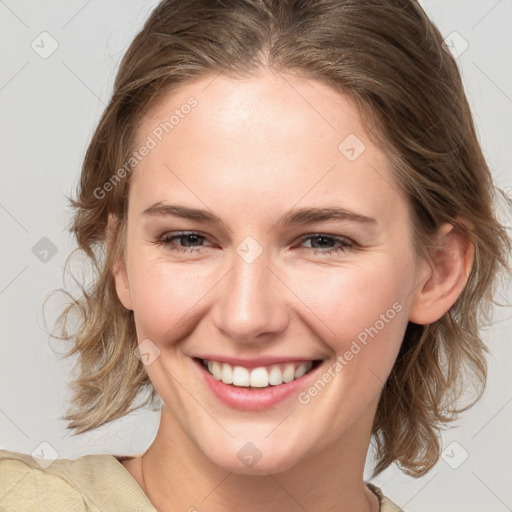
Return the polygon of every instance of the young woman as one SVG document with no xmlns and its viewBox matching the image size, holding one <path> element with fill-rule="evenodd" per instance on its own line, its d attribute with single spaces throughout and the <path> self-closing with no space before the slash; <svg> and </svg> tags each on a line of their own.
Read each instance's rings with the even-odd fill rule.
<svg viewBox="0 0 512 512">
<path fill-rule="evenodd" d="M 12 487 L 5 509 L 136 511 L 312 511 L 390 512 L 400 510 L 380 489 L 362 480 L 365 458 L 372 437 L 377 447 L 375 475 L 396 461 L 410 476 L 424 475 L 440 455 L 439 427 L 466 405 L 456 402 L 465 377 L 478 386 L 485 382 L 484 346 L 478 334 L 480 315 L 488 307 L 499 266 L 506 267 L 510 241 L 493 213 L 494 185 L 478 142 L 457 67 L 436 28 L 414 0 L 190 0 L 167 0 L 156 8 L 122 60 L 111 98 L 88 149 L 77 194 L 72 232 L 97 269 L 96 283 L 63 312 L 63 321 L 78 308 L 83 320 L 76 334 L 63 322 L 63 337 L 74 342 L 70 353 L 79 355 L 81 375 L 74 383 L 74 401 L 65 419 L 76 433 L 85 432 L 127 414 L 141 390 L 163 401 L 160 427 L 152 446 L 136 457 L 96 455 L 56 461 L 44 468 L 30 456 L 2 450 L 1 472 Z"/>
</svg>

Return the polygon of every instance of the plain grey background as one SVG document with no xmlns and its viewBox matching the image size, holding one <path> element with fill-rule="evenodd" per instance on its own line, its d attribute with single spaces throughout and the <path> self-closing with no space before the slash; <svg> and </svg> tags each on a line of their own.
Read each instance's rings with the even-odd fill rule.
<svg viewBox="0 0 512 512">
<path fill-rule="evenodd" d="M 59 302 L 52 300 L 45 309 L 46 326 L 42 312 L 43 300 L 50 291 L 64 286 L 73 291 L 72 281 L 62 276 L 63 263 L 75 245 L 66 230 L 69 219 L 66 196 L 72 194 L 78 179 L 82 158 L 95 126 L 111 92 L 116 67 L 127 46 L 157 2 L 145 0 L 82 0 L 58 1 L 0 0 L 0 108 L 1 179 L 0 194 L 0 223 L 2 231 L 2 264 L 0 268 L 1 345 L 0 448 L 31 453 L 43 446 L 61 458 L 73 458 L 92 453 L 135 454 L 145 450 L 155 437 L 160 412 L 145 409 L 88 434 L 72 437 L 59 417 L 64 413 L 68 396 L 67 386 L 72 360 L 60 359 L 50 347 L 59 350 L 59 344 L 48 339 L 47 331 L 55 318 Z M 443 435 L 443 456 L 429 473 L 418 480 L 405 476 L 395 466 L 372 481 L 408 512 L 436 511 L 497 512 L 512 510 L 512 445 L 510 434 L 512 424 L 511 329 L 511 308 L 498 308 L 495 323 L 483 332 L 490 349 L 488 386 L 483 398 Z M 498 185 L 512 196 L 512 65 L 511 0 L 425 0 L 420 3 L 440 29 L 457 58 L 484 151 Z M 369 460 L 365 477 L 371 476 Z"/>
</svg>

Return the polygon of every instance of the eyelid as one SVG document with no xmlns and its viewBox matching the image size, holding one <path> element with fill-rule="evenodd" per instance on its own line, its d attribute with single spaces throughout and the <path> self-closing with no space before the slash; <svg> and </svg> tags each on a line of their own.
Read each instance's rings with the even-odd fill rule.
<svg viewBox="0 0 512 512">
<path fill-rule="evenodd" d="M 351 238 L 344 235 L 340 235 L 332 234 L 325 232 L 312 232 L 300 236 L 298 239 L 302 242 L 308 238 L 321 237 L 331 238 L 339 240 L 346 241 L 351 244 L 355 246 L 360 245 Z M 168 238 L 191 235 L 197 235 L 207 240 L 210 238 L 207 234 L 200 231 L 192 230 L 186 230 L 182 231 L 166 231 L 156 238 L 160 240 L 167 237 Z"/>
<path fill-rule="evenodd" d="M 167 231 L 163 233 L 157 239 L 154 243 L 165 243 L 165 239 L 176 239 L 182 237 L 190 236 L 195 235 L 199 237 L 203 242 L 206 241 L 211 242 L 209 235 L 206 234 L 199 231 L 187 230 L 183 231 Z"/>
<path fill-rule="evenodd" d="M 335 235 L 324 233 L 309 233 L 301 236 L 298 240 L 299 246 L 309 239 L 320 238 L 327 238 L 335 241 L 334 247 L 321 248 L 309 247 L 298 247 L 298 250 L 304 249 L 308 252 L 313 252 L 313 255 L 322 257 L 323 256 L 327 257 L 353 251 L 360 246 L 350 238 L 342 235 Z M 173 246 L 172 242 L 176 239 L 188 236 L 198 236 L 200 242 L 209 241 L 208 236 L 202 232 L 189 230 L 185 231 L 168 231 L 163 233 L 154 243 L 157 245 L 165 247 L 169 252 L 180 253 L 188 253 L 189 255 L 200 252 L 202 248 L 207 248 L 211 246 L 198 245 L 186 246 L 177 245 Z"/>
<path fill-rule="evenodd" d="M 302 241 L 306 240 L 309 238 L 320 237 L 331 238 L 337 240 L 345 241 L 349 244 L 355 246 L 360 245 L 351 238 L 344 235 L 338 235 L 320 232 L 315 232 L 317 233 L 311 233 L 304 235 L 303 234 L 299 240 Z"/>
</svg>

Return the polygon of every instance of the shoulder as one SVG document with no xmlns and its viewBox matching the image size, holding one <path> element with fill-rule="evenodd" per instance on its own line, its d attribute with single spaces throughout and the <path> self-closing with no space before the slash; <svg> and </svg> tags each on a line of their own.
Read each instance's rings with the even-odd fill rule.
<svg viewBox="0 0 512 512">
<path fill-rule="evenodd" d="M 2 491 L 0 505 L 0 510 L 12 512 L 17 511 L 38 510 L 45 511 L 54 508 L 77 511 L 84 511 L 88 510 L 79 491 L 66 480 L 40 466 L 30 455 L 6 450 L 0 450 L 0 479 L 2 483 Z"/>
<path fill-rule="evenodd" d="M 366 482 L 366 484 L 379 498 L 381 506 L 380 512 L 406 512 L 399 507 L 395 503 L 385 496 L 380 488 L 374 484 L 370 482 Z"/>
<path fill-rule="evenodd" d="M 0 511 L 17 511 L 38 510 L 42 512 L 60 510 L 79 512 L 85 511 L 104 512 L 119 510 L 134 512 L 153 512 L 154 509 L 136 482 L 113 455 L 101 454 L 83 456 L 75 460 L 63 459 L 37 459 L 28 454 L 6 450 L 0 450 L 0 479 L 2 483 L 2 491 L 0 495 Z"/>
</svg>

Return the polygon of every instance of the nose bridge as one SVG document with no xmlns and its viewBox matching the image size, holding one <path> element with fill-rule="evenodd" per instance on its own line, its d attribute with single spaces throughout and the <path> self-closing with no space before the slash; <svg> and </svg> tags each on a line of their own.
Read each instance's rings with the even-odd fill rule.
<svg viewBox="0 0 512 512">
<path fill-rule="evenodd" d="M 238 341 L 250 341 L 265 333 L 269 335 L 278 333 L 285 328 L 288 320 L 288 314 L 285 302 L 285 295 L 279 284 L 278 280 L 273 273 L 270 252 L 264 250 L 262 246 L 253 237 L 247 237 L 233 250 L 231 270 L 224 280 L 217 301 L 217 312 L 215 316 L 216 325 L 228 336 Z"/>
</svg>

